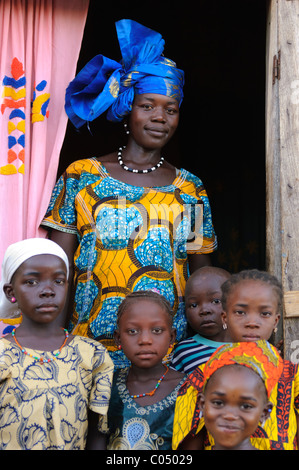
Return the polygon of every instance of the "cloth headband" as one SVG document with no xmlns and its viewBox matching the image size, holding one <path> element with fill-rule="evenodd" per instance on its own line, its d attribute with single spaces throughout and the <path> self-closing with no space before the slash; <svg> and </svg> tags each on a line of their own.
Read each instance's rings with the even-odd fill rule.
<svg viewBox="0 0 299 470">
<path fill-rule="evenodd" d="M 222 367 L 227 365 L 236 364 L 242 365 L 251 369 L 259 375 L 264 382 L 268 397 L 277 383 L 281 375 L 283 367 L 283 361 L 277 349 L 268 342 L 263 340 L 255 342 L 251 342 L 229 343 L 222 346 L 217 349 L 206 363 L 204 368 L 203 389 L 212 375 L 212 374 Z"/>
<path fill-rule="evenodd" d="M 160 34 L 132 20 L 124 19 L 115 23 L 122 57 L 121 64 L 102 55 L 97 55 L 83 68 L 69 85 L 66 91 L 65 102 L 65 109 L 71 121 L 78 129 L 87 122 L 92 121 L 106 111 L 108 120 L 115 122 L 121 121 L 131 110 L 135 94 L 152 93 L 161 94 L 177 100 L 180 106 L 183 98 L 184 72 L 176 67 L 175 62 L 162 56 L 165 42 Z"/>
<path fill-rule="evenodd" d="M 69 268 L 68 257 L 62 248 L 56 243 L 48 239 L 40 238 L 31 238 L 10 245 L 5 252 L 2 264 L 2 270 L 0 286 L 0 318 L 14 318 L 20 315 L 17 303 L 12 303 L 7 299 L 3 290 L 4 285 L 11 282 L 13 275 L 22 263 L 33 256 L 44 254 L 49 254 L 57 256 L 63 260 L 67 269 L 67 277 L 69 273 Z"/>
</svg>

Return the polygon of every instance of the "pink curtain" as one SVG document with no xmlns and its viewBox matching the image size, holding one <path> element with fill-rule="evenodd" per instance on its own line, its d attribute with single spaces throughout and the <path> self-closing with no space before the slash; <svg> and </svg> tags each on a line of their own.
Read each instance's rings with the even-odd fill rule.
<svg viewBox="0 0 299 470">
<path fill-rule="evenodd" d="M 67 118 L 64 108 L 65 89 L 75 74 L 89 4 L 89 0 L 0 0 L 0 235 L 0 262 L 8 245 L 25 238 L 46 235 L 39 228 L 40 222 L 47 208 L 55 181 L 60 152 L 66 130 Z"/>
<path fill-rule="evenodd" d="M 46 233 L 38 228 L 47 208 L 56 178 L 60 152 L 64 138 L 67 122 L 67 116 L 64 110 L 65 89 L 75 75 L 89 4 L 89 0 L 0 0 L 0 265 L 7 246 L 12 243 L 30 237 L 43 237 Z M 18 326 L 20 319 L 0 320 L 0 335 L 9 332 L 13 325 Z"/>
</svg>

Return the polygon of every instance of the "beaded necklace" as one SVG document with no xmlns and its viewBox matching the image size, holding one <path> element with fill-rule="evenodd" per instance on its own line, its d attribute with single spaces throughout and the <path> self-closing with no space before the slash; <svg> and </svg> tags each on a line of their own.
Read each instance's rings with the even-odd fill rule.
<svg viewBox="0 0 299 470">
<path fill-rule="evenodd" d="M 31 357 L 42 364 L 44 363 L 48 363 L 54 361 L 58 357 L 61 352 L 62 349 L 65 345 L 69 335 L 67 330 L 62 328 L 63 329 L 65 334 L 65 338 L 63 343 L 59 349 L 57 353 L 52 352 L 52 353 L 54 357 L 50 359 L 44 359 L 44 357 L 43 356 L 39 357 L 35 356 L 32 354 L 28 353 L 20 344 L 17 339 L 15 334 L 16 330 L 16 328 L 14 328 L 11 333 L 16 343 L 21 350 L 23 354 L 27 355 Z"/>
<path fill-rule="evenodd" d="M 144 174 L 152 172 L 156 170 L 162 165 L 164 161 L 164 157 L 161 157 L 160 161 L 154 166 L 148 169 L 142 170 L 137 169 L 133 169 L 129 167 L 126 165 L 125 164 L 122 159 L 122 152 L 125 147 L 124 145 L 124 147 L 120 147 L 118 153 L 118 161 L 121 167 L 125 170 L 133 173 Z"/>
<path fill-rule="evenodd" d="M 150 392 L 145 393 L 141 394 L 133 395 L 129 395 L 131 396 L 129 397 L 134 399 L 143 397 L 148 396 L 153 396 L 163 380 L 165 376 L 169 370 L 168 366 L 164 366 L 166 367 L 166 371 L 164 373 L 159 379 L 153 390 Z"/>
</svg>

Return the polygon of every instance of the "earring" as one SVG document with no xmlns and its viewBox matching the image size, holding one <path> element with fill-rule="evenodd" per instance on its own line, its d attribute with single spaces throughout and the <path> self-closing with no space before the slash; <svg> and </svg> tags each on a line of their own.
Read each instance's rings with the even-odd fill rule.
<svg viewBox="0 0 299 470">
<path fill-rule="evenodd" d="M 16 303 L 16 298 L 15 297 L 11 297 L 11 303 Z"/>
<path fill-rule="evenodd" d="M 117 346 L 118 350 L 121 350 L 122 348 L 122 346 L 120 344 Z"/>
<path fill-rule="evenodd" d="M 273 331 L 275 334 L 276 334 L 278 330 L 276 326 Z"/>
<path fill-rule="evenodd" d="M 126 134 L 128 135 L 130 132 L 128 128 L 128 126 L 126 122 L 124 124 L 124 129 Z"/>
<path fill-rule="evenodd" d="M 223 330 L 226 330 L 227 328 L 227 324 L 225 323 L 223 323 Z"/>
</svg>

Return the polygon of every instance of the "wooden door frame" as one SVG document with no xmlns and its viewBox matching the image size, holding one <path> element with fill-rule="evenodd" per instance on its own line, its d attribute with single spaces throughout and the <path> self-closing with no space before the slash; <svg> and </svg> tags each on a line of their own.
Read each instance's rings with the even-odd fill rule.
<svg viewBox="0 0 299 470">
<path fill-rule="evenodd" d="M 298 18 L 299 14 L 299 2 L 291 0 L 268 0 L 266 56 L 266 232 L 266 254 L 267 270 L 277 276 L 282 283 L 284 294 L 284 300 L 281 312 L 282 318 L 277 339 L 284 339 L 284 357 L 295 362 L 299 362 L 299 233 L 299 95 L 299 44 L 298 36 L 299 32 Z"/>
</svg>

